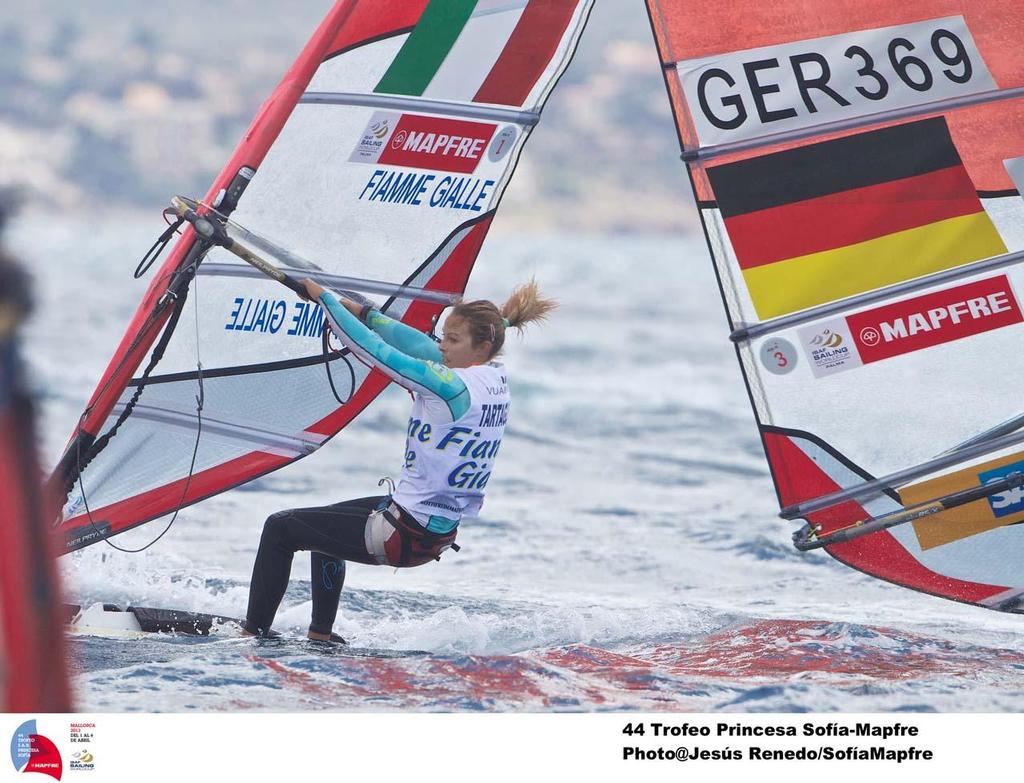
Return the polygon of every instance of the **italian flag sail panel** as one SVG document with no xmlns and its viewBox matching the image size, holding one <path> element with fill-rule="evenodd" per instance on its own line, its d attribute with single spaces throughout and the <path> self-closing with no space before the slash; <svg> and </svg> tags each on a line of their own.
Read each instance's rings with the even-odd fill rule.
<svg viewBox="0 0 1024 783">
<path fill-rule="evenodd" d="M 376 86 L 373 92 L 423 96 L 440 99 L 511 105 L 522 105 L 560 43 L 576 10 L 574 2 L 527 2 L 523 0 L 433 0 L 426 7 L 386 72 Z"/>
<path fill-rule="evenodd" d="M 922 592 L 1007 611 L 1021 611 L 1024 601 L 1024 493 L 1011 487 L 929 517 L 830 545 L 827 536 L 838 530 L 999 480 L 1024 467 L 1024 408 L 1019 395 L 1024 334 L 1024 211 L 1018 161 L 1024 158 L 1024 50 L 1011 42 L 1024 40 L 1024 19 L 1015 0 L 920 0 L 814 4 L 791 0 L 718 6 L 683 0 L 649 0 L 648 7 L 681 145 L 726 306 L 723 342 L 732 337 L 784 516 L 804 522 L 832 556 L 866 573 Z"/>
</svg>

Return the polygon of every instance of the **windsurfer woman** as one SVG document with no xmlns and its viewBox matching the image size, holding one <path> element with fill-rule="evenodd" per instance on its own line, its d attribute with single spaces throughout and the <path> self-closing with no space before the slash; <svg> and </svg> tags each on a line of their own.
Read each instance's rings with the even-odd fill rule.
<svg viewBox="0 0 1024 783">
<path fill-rule="evenodd" d="M 287 586 L 294 552 L 311 551 L 312 618 L 308 638 L 320 640 L 341 639 L 331 633 L 345 574 L 345 561 L 410 568 L 438 558 L 447 548 L 453 548 L 461 518 L 478 515 L 500 446 L 510 400 L 505 368 L 494 360 L 502 349 L 507 327 L 522 329 L 526 324 L 543 319 L 557 304 L 540 296 L 535 281 L 517 288 L 501 308 L 485 299 L 457 304 L 444 323 L 441 343 L 373 308 L 334 295 L 309 279 L 302 281 L 309 298 L 321 303 L 338 338 L 359 358 L 413 393 L 414 405 L 407 432 L 404 463 L 398 484 L 391 495 L 367 497 L 319 507 L 286 510 L 273 514 L 265 522 L 251 581 L 245 631 L 267 635 Z"/>
</svg>

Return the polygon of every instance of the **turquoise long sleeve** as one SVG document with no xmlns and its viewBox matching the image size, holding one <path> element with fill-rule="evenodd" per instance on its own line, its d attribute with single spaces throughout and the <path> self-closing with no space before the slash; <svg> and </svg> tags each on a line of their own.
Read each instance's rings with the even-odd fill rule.
<svg viewBox="0 0 1024 783">
<path fill-rule="evenodd" d="M 442 356 L 436 342 L 427 335 L 416 329 L 384 314 L 378 310 L 372 309 L 366 319 L 366 325 L 380 336 L 389 344 L 404 353 L 417 358 L 442 363 Z"/>
<path fill-rule="evenodd" d="M 416 393 L 434 396 L 446 404 L 453 420 L 460 418 L 470 408 L 470 396 L 468 388 L 458 374 L 433 359 L 421 358 L 404 352 L 389 343 L 379 334 L 365 325 L 336 299 L 330 292 L 325 292 L 319 297 L 332 329 L 344 345 L 365 362 L 379 369 L 400 385 Z M 405 335 L 401 338 L 405 342 L 414 342 Z M 425 350 L 421 342 L 417 341 L 418 350 Z M 433 345 L 436 355 L 440 359 L 440 352 Z M 426 335 L 421 336 L 432 343 Z"/>
</svg>

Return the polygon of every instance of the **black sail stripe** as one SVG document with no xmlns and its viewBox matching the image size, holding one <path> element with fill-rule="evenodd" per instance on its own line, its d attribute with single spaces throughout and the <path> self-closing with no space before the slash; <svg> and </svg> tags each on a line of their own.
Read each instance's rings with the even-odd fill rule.
<svg viewBox="0 0 1024 783">
<path fill-rule="evenodd" d="M 707 174 L 724 218 L 854 189 L 924 174 L 962 164 L 943 116 L 875 130 L 708 168 Z"/>
</svg>

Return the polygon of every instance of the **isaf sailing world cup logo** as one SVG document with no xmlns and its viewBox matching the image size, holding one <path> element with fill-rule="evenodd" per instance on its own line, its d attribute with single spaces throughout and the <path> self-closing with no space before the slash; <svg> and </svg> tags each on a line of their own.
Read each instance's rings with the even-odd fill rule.
<svg viewBox="0 0 1024 783">
<path fill-rule="evenodd" d="M 809 327 L 799 331 L 800 338 L 810 361 L 811 369 L 815 377 L 819 378 L 862 365 L 857 349 L 855 340 L 843 319 L 835 319 L 827 323 Z"/>
<path fill-rule="evenodd" d="M 839 347 L 843 342 L 842 336 L 828 329 L 824 329 L 811 340 L 811 344 L 822 349 L 834 349 Z"/>
<path fill-rule="evenodd" d="M 81 750 L 73 754 L 69 764 L 70 770 L 91 770 L 95 768 L 94 761 L 94 755 L 86 747 Z"/>
<path fill-rule="evenodd" d="M 12 737 L 10 747 L 12 764 L 17 772 L 36 772 L 48 775 L 58 780 L 62 778 L 63 764 L 59 750 L 49 738 L 38 733 L 35 719 L 24 722 L 18 728 Z"/>
</svg>

